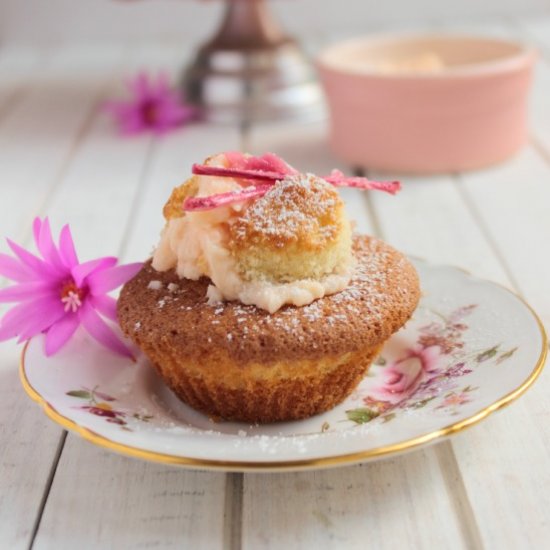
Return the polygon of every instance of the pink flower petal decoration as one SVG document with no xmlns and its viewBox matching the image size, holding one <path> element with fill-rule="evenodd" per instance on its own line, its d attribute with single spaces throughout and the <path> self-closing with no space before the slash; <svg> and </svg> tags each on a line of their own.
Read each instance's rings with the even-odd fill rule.
<svg viewBox="0 0 550 550">
<path fill-rule="evenodd" d="M 144 72 L 142 72 L 126 83 L 131 96 L 127 101 L 110 101 L 105 104 L 105 110 L 112 114 L 121 132 L 126 135 L 132 135 L 147 131 L 161 134 L 184 124 L 195 118 L 196 114 L 195 108 L 183 102 L 178 93 L 170 88 L 167 76 L 163 74 L 159 74 L 156 79 Z"/>
<path fill-rule="evenodd" d="M 116 267 L 117 257 L 104 257 L 79 264 L 70 229 L 66 224 L 61 231 L 58 245 L 54 241 L 48 219 L 36 218 L 33 224 L 33 236 L 40 258 L 8 239 L 8 243 L 16 258 L 0 253 L 0 274 L 15 282 L 13 286 L 0 290 L 0 302 L 17 303 L 0 320 L 0 341 L 16 338 L 21 342 L 41 333 L 45 334 L 45 351 L 48 357 L 62 348 L 81 324 L 92 337 L 110 350 L 126 357 L 132 357 L 132 353 L 113 328 L 103 320 L 101 316 L 116 322 L 116 301 L 106 294 L 135 275 L 142 264 L 130 264 Z"/>
</svg>

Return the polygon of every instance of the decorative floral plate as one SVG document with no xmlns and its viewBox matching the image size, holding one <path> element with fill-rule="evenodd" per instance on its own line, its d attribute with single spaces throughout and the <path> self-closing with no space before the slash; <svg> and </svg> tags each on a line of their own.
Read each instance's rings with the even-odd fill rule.
<svg viewBox="0 0 550 550">
<path fill-rule="evenodd" d="M 45 358 L 42 337 L 33 339 L 24 350 L 21 365 L 22 382 L 29 395 L 41 404 L 52 419 L 94 443 L 126 455 L 190 467 L 239 471 L 254 470 L 286 470 L 324 467 L 361 462 L 406 451 L 441 439 L 477 422 L 521 395 L 534 381 L 544 366 L 547 342 L 543 327 L 534 312 L 519 298 L 501 286 L 475 278 L 456 268 L 416 262 L 424 295 L 410 323 L 389 340 L 365 379 L 346 401 L 327 413 L 302 421 L 256 426 L 225 422 L 214 422 L 180 402 L 162 382 L 144 357 L 135 364 L 114 356 L 89 340 L 84 332 L 80 333 L 55 357 Z"/>
</svg>

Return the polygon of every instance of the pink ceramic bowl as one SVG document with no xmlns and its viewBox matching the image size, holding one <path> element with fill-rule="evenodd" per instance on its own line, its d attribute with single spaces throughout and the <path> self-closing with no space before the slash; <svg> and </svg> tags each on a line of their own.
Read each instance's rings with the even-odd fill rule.
<svg viewBox="0 0 550 550">
<path fill-rule="evenodd" d="M 446 172 L 478 168 L 502 161 L 518 150 L 526 142 L 527 126 L 527 98 L 536 54 L 534 50 L 519 43 L 495 39 L 452 35 L 417 35 L 354 39 L 330 47 L 319 56 L 318 65 L 331 113 L 331 145 L 336 154 L 352 165 L 387 171 L 423 173 Z"/>
</svg>

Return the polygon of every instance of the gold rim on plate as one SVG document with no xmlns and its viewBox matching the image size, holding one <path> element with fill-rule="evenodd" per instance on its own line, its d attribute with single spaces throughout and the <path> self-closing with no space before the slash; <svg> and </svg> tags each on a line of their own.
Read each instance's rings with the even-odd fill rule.
<svg viewBox="0 0 550 550">
<path fill-rule="evenodd" d="M 252 462 L 215 460 L 178 456 L 154 452 L 116 442 L 79 425 L 72 420 L 62 415 L 33 388 L 25 373 L 25 359 L 29 341 L 23 348 L 20 361 L 20 378 L 24 389 L 31 399 L 39 403 L 47 416 L 65 429 L 76 432 L 86 440 L 120 454 L 160 463 L 199 469 L 242 472 L 249 471 L 278 471 L 323 468 L 358 463 L 411 450 L 454 434 L 478 423 L 492 413 L 506 406 L 522 395 L 534 382 L 540 374 L 545 364 L 548 350 L 548 338 L 542 322 L 531 306 L 520 296 L 503 286 L 492 282 L 510 293 L 528 308 L 538 325 L 542 341 L 542 348 L 534 369 L 521 385 L 490 405 L 465 419 L 426 434 L 394 444 L 348 454 L 310 459 L 288 461 Z"/>
</svg>

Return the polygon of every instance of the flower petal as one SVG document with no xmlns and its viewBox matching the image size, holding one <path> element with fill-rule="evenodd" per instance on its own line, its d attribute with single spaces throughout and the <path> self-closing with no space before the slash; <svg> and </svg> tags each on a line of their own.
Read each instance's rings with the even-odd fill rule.
<svg viewBox="0 0 550 550">
<path fill-rule="evenodd" d="M 0 290 L 0 303 L 18 302 L 54 295 L 55 289 L 50 282 L 33 282 L 23 283 Z"/>
<path fill-rule="evenodd" d="M 34 311 L 33 305 L 28 303 L 24 303 L 13 307 L 6 313 L 0 321 L 0 342 L 2 342 L 17 337 L 21 329 L 24 325 L 24 320 L 33 315 Z"/>
<path fill-rule="evenodd" d="M 168 74 L 165 72 L 160 72 L 157 77 L 157 80 L 155 88 L 155 92 L 158 96 L 162 97 L 171 93 L 170 90 L 170 84 Z"/>
<path fill-rule="evenodd" d="M 7 239 L 8 244 L 16 256 L 40 278 L 48 277 L 51 278 L 59 278 L 60 273 L 50 265 L 31 253 L 21 247 L 9 239 Z"/>
<path fill-rule="evenodd" d="M 152 90 L 150 80 L 148 74 L 144 71 L 140 71 L 136 77 L 128 81 L 127 85 L 130 90 L 134 94 L 136 98 L 142 98 L 149 95 Z"/>
<path fill-rule="evenodd" d="M 178 99 L 174 97 L 175 98 L 165 99 L 156 106 L 156 113 L 155 126 L 167 129 L 181 124 L 193 118 L 195 114 L 195 109 L 181 104 Z"/>
<path fill-rule="evenodd" d="M 3 317 L 0 321 L 0 341 L 4 341 L 19 336 L 23 333 L 28 334 L 27 327 L 31 325 L 34 319 L 48 314 L 49 311 L 57 311 L 62 310 L 62 305 L 60 300 L 55 300 L 50 297 L 46 297 L 37 300 L 27 301 L 11 308 Z"/>
<path fill-rule="evenodd" d="M 70 229 L 68 224 L 62 228 L 60 233 L 59 242 L 59 251 L 60 255 L 66 266 L 72 269 L 74 266 L 78 264 L 78 259 Z"/>
<path fill-rule="evenodd" d="M 113 298 L 109 296 L 105 295 L 95 296 L 90 294 L 89 299 L 92 306 L 100 313 L 104 316 L 118 323 L 117 306 L 117 301 Z"/>
<path fill-rule="evenodd" d="M 48 357 L 54 354 L 64 346 L 74 333 L 78 327 L 80 323 L 78 315 L 68 315 L 51 326 L 46 334 L 45 345 L 45 352 Z"/>
<path fill-rule="evenodd" d="M 37 244 L 38 249 L 46 262 L 64 272 L 66 268 L 62 262 L 58 251 L 53 239 L 48 218 L 46 217 L 42 222 L 40 229 L 39 238 Z"/>
<path fill-rule="evenodd" d="M 68 316 L 75 315 L 70 313 L 65 312 L 61 301 L 57 301 L 46 308 L 41 308 L 40 314 L 35 315 L 25 323 L 24 327 L 18 334 L 19 338 L 18 343 L 26 340 L 48 329 L 56 323 Z"/>
<path fill-rule="evenodd" d="M 120 286 L 136 275 L 143 265 L 142 263 L 133 263 L 114 267 L 108 269 L 98 270 L 89 276 L 87 280 L 91 293 L 96 296 L 99 295 L 104 294 Z"/>
<path fill-rule="evenodd" d="M 133 355 L 129 349 L 106 323 L 99 316 L 88 302 L 85 302 L 79 311 L 80 320 L 88 333 L 96 340 L 105 347 L 116 353 L 133 359 Z"/>
<path fill-rule="evenodd" d="M 102 107 L 104 111 L 112 113 L 116 117 L 125 117 L 127 114 L 136 110 L 136 106 L 132 103 L 131 104 L 123 101 L 108 101 L 102 104 Z"/>
<path fill-rule="evenodd" d="M 148 129 L 148 124 L 142 119 L 141 113 L 137 112 L 128 116 L 123 120 L 119 120 L 119 128 L 120 132 L 124 135 L 134 135 Z"/>
<path fill-rule="evenodd" d="M 5 254 L 0 254 L 0 275 L 14 281 L 20 282 L 32 280 L 36 278 L 36 276 L 31 269 L 21 262 Z"/>
<path fill-rule="evenodd" d="M 71 273 L 75 282 L 78 287 L 82 286 L 84 279 L 97 270 L 101 270 L 109 268 L 113 266 L 117 263 L 117 257 L 103 257 L 74 266 Z"/>
</svg>

